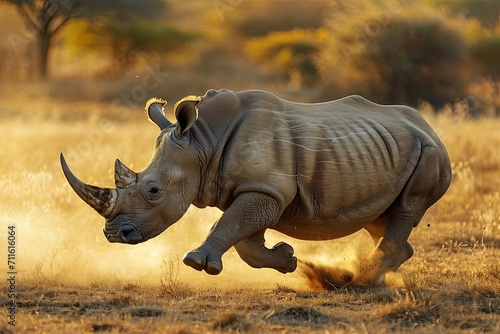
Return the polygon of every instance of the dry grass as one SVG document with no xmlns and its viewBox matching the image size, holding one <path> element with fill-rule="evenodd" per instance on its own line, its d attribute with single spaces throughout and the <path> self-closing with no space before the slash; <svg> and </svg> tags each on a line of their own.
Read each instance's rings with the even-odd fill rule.
<svg viewBox="0 0 500 334">
<path fill-rule="evenodd" d="M 500 332 L 500 149 L 500 119 L 487 118 L 474 120 L 451 116 L 427 116 L 447 146 L 453 163 L 454 179 L 448 192 L 427 214 L 410 239 L 416 250 L 415 256 L 387 279 L 387 286 L 361 289 L 338 287 L 334 290 L 310 289 L 300 272 L 284 275 L 268 270 L 256 270 L 244 265 L 232 249 L 224 257 L 225 270 L 216 278 L 188 269 L 180 263 L 179 256 L 200 244 L 219 212 L 215 210 L 192 210 L 177 224 L 157 238 L 137 246 L 109 244 L 101 233 L 103 219 L 77 198 L 64 179 L 58 163 L 59 152 L 64 152 L 71 167 L 81 179 L 100 185 L 111 185 L 113 161 L 117 157 L 136 170 L 140 170 L 149 160 L 157 130 L 139 110 L 124 116 L 106 112 L 108 105 L 92 103 L 55 103 L 42 99 L 31 101 L 27 110 L 19 108 L 19 100 L 5 98 L 0 111 L 0 137 L 3 147 L 0 171 L 2 226 L 15 223 L 18 228 L 18 326 L 15 333 L 58 332 L 74 333 L 83 332 L 128 333 L 317 332 L 343 333 L 404 332 L 411 330 L 417 333 Z M 372 249 L 370 238 L 364 233 L 328 242 L 302 242 L 270 232 L 268 238 L 270 244 L 283 240 L 293 245 L 299 258 L 317 265 L 352 259 Z M 0 319 L 0 332 L 11 330 L 3 315 Z M 7 288 L 2 285 L 2 301 Z"/>
</svg>

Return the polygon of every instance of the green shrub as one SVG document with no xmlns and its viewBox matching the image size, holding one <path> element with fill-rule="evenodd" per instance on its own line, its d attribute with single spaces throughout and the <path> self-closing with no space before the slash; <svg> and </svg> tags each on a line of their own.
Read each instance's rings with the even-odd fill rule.
<svg viewBox="0 0 500 334">
<path fill-rule="evenodd" d="M 227 4 L 219 10 L 219 18 L 226 28 L 229 27 L 235 31 L 239 36 L 248 37 L 261 37 L 277 31 L 289 31 L 295 28 L 314 29 L 321 27 L 328 11 L 327 10 L 331 4 L 331 0 L 313 0 L 306 1 L 286 0 L 282 1 L 270 0 L 249 1 L 235 0 L 216 0 L 215 4 Z"/>
<path fill-rule="evenodd" d="M 268 67 L 278 72 L 287 80 L 299 80 L 303 85 L 311 86 L 316 82 L 317 74 L 315 59 L 326 37 L 326 33 L 323 29 L 311 30 L 306 30 L 297 28 L 290 31 L 284 32 L 274 32 L 264 37 L 256 38 L 251 39 L 246 45 L 245 52 L 248 58 L 257 63 Z"/>
<path fill-rule="evenodd" d="M 475 44 L 472 49 L 472 57 L 479 71 L 479 74 L 488 76 L 489 75 L 494 76 L 496 81 L 500 76 L 500 29 L 494 32 L 486 35 L 479 38 Z"/>
<path fill-rule="evenodd" d="M 329 24 L 330 39 L 322 54 L 320 65 L 326 88 L 326 95 L 338 93 L 359 93 L 382 103 L 402 103 L 416 106 L 420 100 L 425 100 L 435 105 L 439 106 L 465 96 L 467 70 L 465 66 L 467 55 L 467 44 L 465 36 L 466 26 L 469 22 L 461 18 L 451 18 L 448 14 L 417 5 L 405 5 L 401 3 L 379 3 L 379 7 L 365 2 L 360 2 L 357 9 L 341 8 L 333 16 Z M 359 6 L 371 6 L 360 11 Z"/>
<path fill-rule="evenodd" d="M 76 20 L 69 25 L 65 31 L 66 45 L 74 57 L 91 56 L 95 54 L 102 59 L 103 54 L 109 57 L 109 64 L 104 74 L 114 77 L 122 76 L 137 63 L 139 54 L 144 53 L 149 56 L 157 54 L 172 54 L 183 51 L 189 42 L 197 38 L 197 34 L 189 32 L 164 24 L 155 24 L 142 20 L 127 20 L 123 21 L 100 18 L 91 22 L 84 20 Z"/>
</svg>

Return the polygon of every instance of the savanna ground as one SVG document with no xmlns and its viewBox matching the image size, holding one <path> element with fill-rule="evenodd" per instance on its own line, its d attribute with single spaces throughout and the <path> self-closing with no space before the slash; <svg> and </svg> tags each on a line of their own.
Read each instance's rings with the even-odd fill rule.
<svg viewBox="0 0 500 334">
<path fill-rule="evenodd" d="M 135 170 L 141 170 L 149 161 L 158 129 L 147 120 L 140 107 L 133 110 L 112 108 L 109 103 L 50 100 L 37 93 L 27 98 L 12 88 L 4 92 L 0 116 L 0 141 L 2 145 L 0 164 L 0 202 L 2 233 L 0 244 L 5 251 L 8 225 L 16 224 L 17 236 L 17 315 L 15 328 L 7 324 L 7 309 L 1 305 L 0 333 L 44 333 L 105 332 L 120 333 L 317 332 L 344 333 L 415 332 L 425 333 L 482 332 L 500 333 L 500 149 L 500 119 L 487 117 L 474 119 L 444 113 L 437 115 L 423 113 L 447 146 L 453 165 L 453 182 L 447 194 L 429 211 L 410 237 L 416 253 L 397 273 L 389 276 L 384 287 L 316 289 L 315 283 L 307 280 L 300 269 L 295 273 L 283 275 L 273 271 L 252 269 L 240 260 L 232 249 L 223 258 L 225 269 L 218 277 L 212 277 L 185 267 L 180 260 L 183 254 L 199 245 L 220 213 L 216 209 L 190 210 L 182 220 L 157 238 L 136 246 L 109 244 L 102 234 L 103 219 L 76 196 L 64 178 L 59 165 L 59 153 L 63 151 L 70 166 L 81 179 L 93 184 L 112 186 L 113 159 L 118 158 Z M 277 233 L 269 232 L 267 236 L 270 245 L 283 240 L 293 245 L 300 260 L 332 266 L 336 262 L 360 262 L 373 247 L 367 233 L 361 232 L 346 238 L 325 242 L 305 242 L 287 238 Z M 6 254 L 3 250 L 1 301 L 7 300 L 6 271 Z"/>
</svg>

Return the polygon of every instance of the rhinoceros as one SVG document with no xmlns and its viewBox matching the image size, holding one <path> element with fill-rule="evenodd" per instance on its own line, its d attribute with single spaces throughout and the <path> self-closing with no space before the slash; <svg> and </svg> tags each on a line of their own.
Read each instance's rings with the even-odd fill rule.
<svg viewBox="0 0 500 334">
<path fill-rule="evenodd" d="M 265 91 L 255 90 L 237 92 L 223 90 L 208 90 L 204 96 L 187 96 L 174 105 L 175 122 L 171 123 L 164 115 L 165 100 L 154 98 L 145 105 L 148 116 L 161 130 L 156 140 L 154 154 L 148 166 L 138 174 L 115 160 L 115 188 L 103 188 L 83 183 L 70 170 L 61 152 L 61 165 L 69 184 L 80 197 L 106 219 L 104 233 L 108 241 L 132 244 L 143 242 L 158 235 L 181 218 L 191 205 L 201 208 L 218 207 L 223 213 L 201 245 L 184 256 L 183 262 L 194 269 L 215 275 L 223 271 L 222 255 L 233 246 L 244 261 L 253 268 L 272 268 L 283 273 L 293 272 L 297 267 L 297 259 L 291 246 L 283 241 L 271 248 L 265 247 L 265 229 L 272 229 L 297 239 L 318 241 L 340 238 L 364 229 L 371 235 L 376 246 L 361 271 L 351 278 L 354 285 L 382 283 L 386 272 L 395 270 L 413 255 L 414 250 L 407 240 L 413 228 L 417 226 L 428 208 L 441 198 L 449 186 L 451 179 L 450 161 L 444 145 L 430 126 L 416 110 L 405 106 L 387 106 L 376 104 L 359 96 L 351 96 L 328 102 L 311 104 L 290 102 Z"/>
</svg>

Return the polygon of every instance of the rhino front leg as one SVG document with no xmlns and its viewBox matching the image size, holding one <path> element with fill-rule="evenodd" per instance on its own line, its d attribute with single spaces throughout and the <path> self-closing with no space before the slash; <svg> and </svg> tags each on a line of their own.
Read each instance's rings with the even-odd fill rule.
<svg viewBox="0 0 500 334">
<path fill-rule="evenodd" d="M 259 231 L 263 231 L 276 223 L 282 210 L 279 202 L 274 198 L 266 194 L 255 192 L 247 192 L 239 195 L 225 212 L 220 219 L 212 228 L 207 238 L 201 246 L 185 255 L 183 261 L 186 265 L 190 266 L 199 271 L 204 270 L 209 274 L 216 275 L 220 273 L 223 267 L 221 257 L 229 248 Z"/>
<path fill-rule="evenodd" d="M 252 267 L 257 268 L 270 268 L 275 269 L 283 273 L 293 272 L 297 267 L 297 258 L 293 255 L 294 251 L 292 247 L 286 243 L 282 242 L 278 243 L 271 249 L 266 248 L 265 245 L 264 230 L 262 230 L 241 241 L 235 245 L 235 249 L 243 260 Z"/>
</svg>

